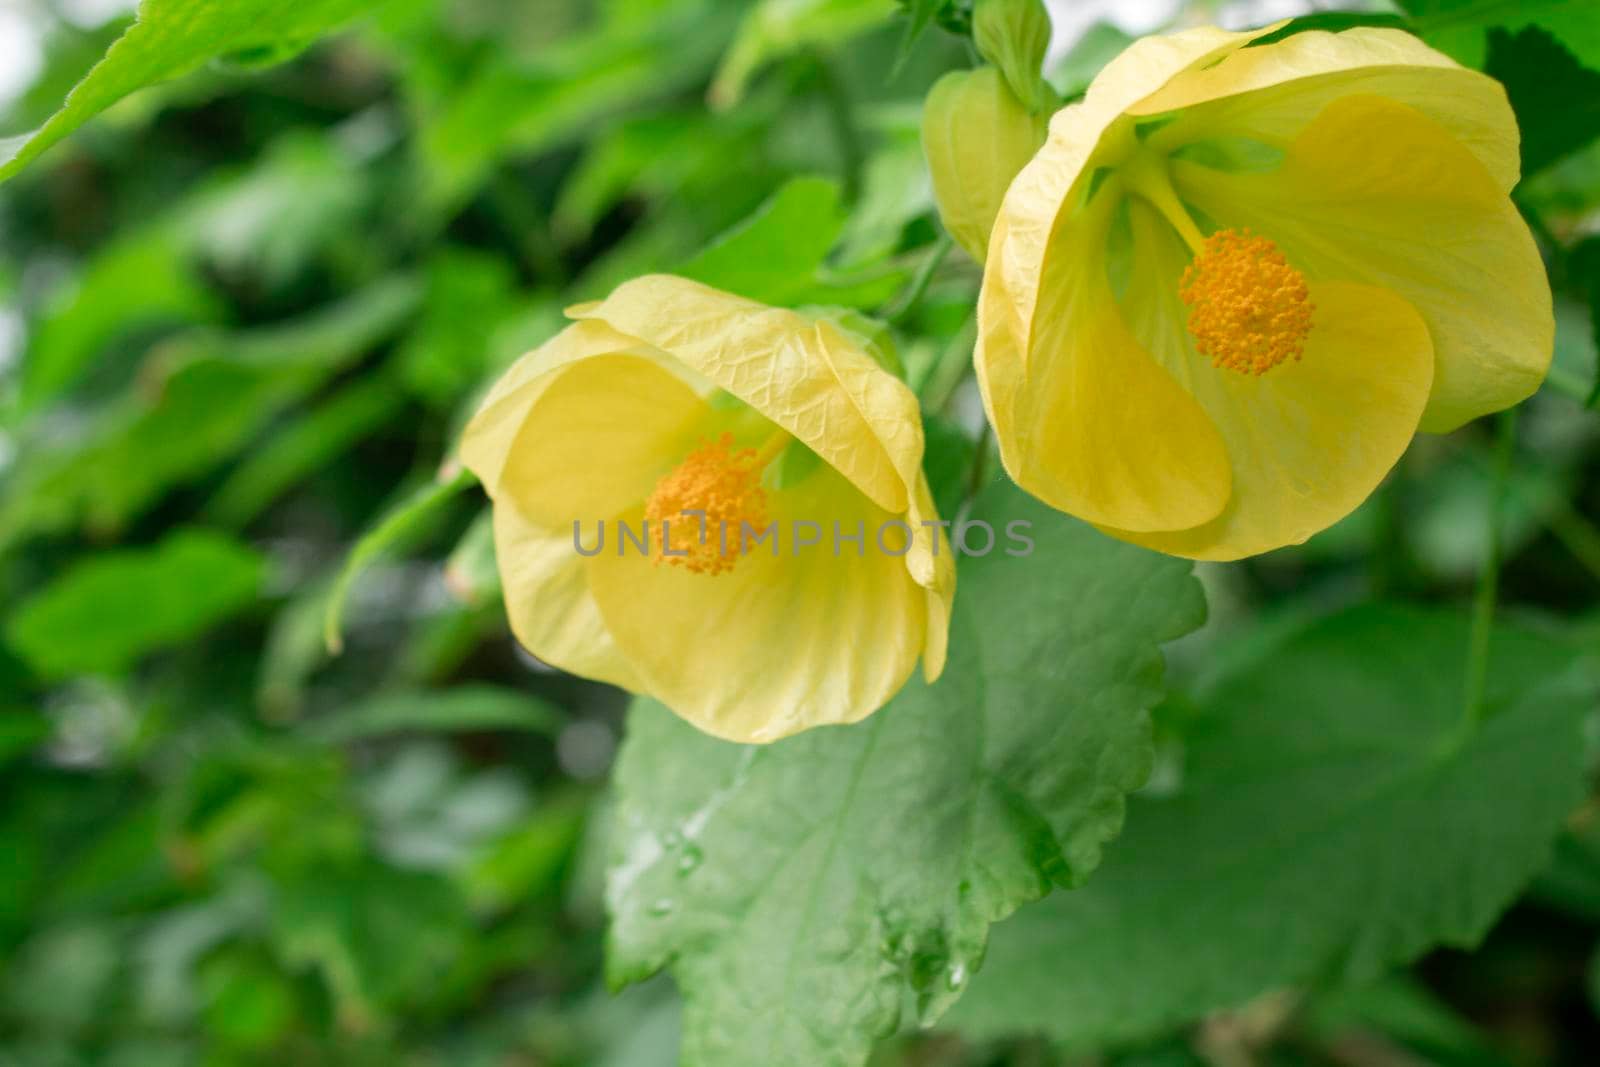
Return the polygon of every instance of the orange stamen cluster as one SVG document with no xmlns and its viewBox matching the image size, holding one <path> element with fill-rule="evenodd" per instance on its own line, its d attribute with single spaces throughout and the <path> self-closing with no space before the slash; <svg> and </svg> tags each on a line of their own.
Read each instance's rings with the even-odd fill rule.
<svg viewBox="0 0 1600 1067">
<path fill-rule="evenodd" d="M 1210 359 L 1213 366 L 1259 375 L 1289 359 L 1300 360 L 1311 328 L 1313 308 L 1304 276 L 1292 266 L 1271 239 L 1225 228 L 1210 235 L 1181 278 L 1179 294 L 1190 310 L 1187 325 L 1199 352 Z"/>
<path fill-rule="evenodd" d="M 741 522 L 759 530 L 767 526 L 767 496 L 759 483 L 764 465 L 755 449 L 734 450 L 732 435 L 724 432 L 718 440 L 707 442 L 690 453 L 678 467 L 659 480 L 646 505 L 645 515 L 652 538 L 651 550 L 657 564 L 665 562 L 702 574 L 715 575 L 731 570 L 740 557 Z M 684 511 L 704 512 L 703 525 L 701 516 Z"/>
</svg>

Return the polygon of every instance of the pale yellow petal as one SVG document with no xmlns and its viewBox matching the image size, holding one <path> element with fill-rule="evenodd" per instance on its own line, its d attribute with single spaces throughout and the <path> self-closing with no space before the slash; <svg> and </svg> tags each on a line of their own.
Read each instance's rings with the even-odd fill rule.
<svg viewBox="0 0 1600 1067">
<path fill-rule="evenodd" d="M 927 645 L 928 595 L 911 577 L 902 558 L 880 552 L 874 541 L 881 524 L 897 517 L 874 505 L 838 472 L 824 465 L 797 487 L 772 494 L 771 516 L 779 523 L 778 555 L 759 542 L 727 573 L 709 576 L 654 562 L 631 548 L 621 555 L 609 550 L 586 561 L 590 586 L 610 634 L 639 674 L 639 687 L 706 732 L 737 742 L 769 742 L 814 726 L 858 721 L 897 693 Z M 796 518 L 820 525 L 821 543 L 795 552 L 791 535 Z M 835 521 L 849 535 L 862 523 L 866 540 L 861 556 L 850 542 L 835 556 L 832 540 Z M 897 548 L 901 534 L 891 528 L 887 544 Z M 639 512 L 624 518 L 638 526 Z"/>
<path fill-rule="evenodd" d="M 529 652 L 551 665 L 574 674 L 637 691 L 640 681 L 612 640 L 589 589 L 584 558 L 575 547 L 571 527 L 557 532 L 530 522 L 508 501 L 496 502 L 493 517 L 497 562 L 503 582 L 506 611 L 514 635 Z M 585 522 L 581 531 L 584 550 L 594 549 L 600 528 L 597 522 Z M 608 539 L 605 550 L 614 548 Z"/>
<path fill-rule="evenodd" d="M 1089 521 L 1128 529 L 1163 530 L 1186 528 L 1208 521 L 1222 510 L 1229 494 L 1229 469 L 1221 439 L 1200 406 L 1130 335 L 1106 281 L 1104 261 L 1110 201 L 1104 190 L 1061 237 L 1037 278 L 1013 280 L 1005 270 L 985 280 L 979 306 L 980 332 L 976 364 L 1005 469 L 1019 485 L 1051 506 Z M 1033 320 L 1024 320 L 1018 308 L 1017 285 L 1030 287 Z"/>
<path fill-rule="evenodd" d="M 1365 500 L 1401 456 L 1415 432 L 1430 387 L 1433 363 L 1429 332 L 1417 312 L 1392 292 L 1352 283 L 1312 281 L 1313 324 L 1302 359 L 1283 363 L 1258 376 L 1213 366 L 1195 351 L 1185 328 L 1186 310 L 1176 295 L 1180 275 L 1189 257 L 1186 247 L 1153 211 L 1139 203 L 1133 208 L 1133 235 L 1141 267 L 1124 298 L 1137 336 L 1190 389 L 1222 434 L 1232 470 L 1234 489 L 1226 507 L 1216 519 L 1190 530 L 1144 533 L 1108 528 L 1107 533 L 1171 554 L 1210 560 L 1236 559 L 1302 541 L 1339 520 Z"/>
<path fill-rule="evenodd" d="M 516 360 L 489 390 L 461 435 L 458 452 L 462 461 L 492 493 L 498 485 L 507 458 L 531 408 L 545 387 L 556 379 L 551 372 L 568 364 L 598 355 L 639 354 L 644 350 L 639 340 L 622 335 L 602 322 L 578 322 L 568 326 L 551 340 Z"/>
<path fill-rule="evenodd" d="M 1096 150 L 1116 150 L 1119 138 L 1108 134 L 1127 110 L 1183 72 L 1216 61 L 1276 27 L 1233 33 L 1210 27 L 1200 27 L 1169 35 L 1146 37 L 1134 42 L 1101 70 L 1081 101 L 1060 109 L 1051 119 L 1047 141 L 1015 178 L 1007 192 L 990 239 L 984 285 L 995 274 L 1009 291 L 1017 330 L 1027 330 L 1033 321 L 1037 278 L 1070 209 L 1079 205 Z"/>
<path fill-rule="evenodd" d="M 648 498 L 658 481 L 710 434 L 711 410 L 707 402 L 680 379 L 653 360 L 633 355 L 600 355 L 559 367 L 528 410 L 503 466 L 496 498 L 511 500 L 530 519 L 554 529 L 569 528 L 574 520 L 591 523 L 612 517 Z"/>
<path fill-rule="evenodd" d="M 1505 192 L 1516 184 L 1519 168 L 1519 131 L 1502 85 L 1487 75 L 1467 69 L 1407 33 L 1395 29 L 1363 27 L 1338 32 L 1306 31 L 1269 44 L 1237 49 L 1214 65 L 1187 71 L 1129 109 L 1140 116 L 1184 110 L 1149 138 L 1152 149 L 1165 152 L 1200 138 L 1245 137 L 1284 147 L 1297 136 L 1329 102 L 1351 93 L 1375 94 L 1409 105 L 1435 121 L 1472 152 Z"/>
<path fill-rule="evenodd" d="M 938 523 L 938 514 L 926 476 L 919 471 L 913 488 L 911 506 L 904 520 L 913 531 L 914 545 L 907 557 L 907 566 L 914 580 L 925 589 L 928 618 L 922 659 L 924 676 L 930 683 L 939 677 L 946 661 L 949 625 L 957 581 L 957 570 L 952 545 Z"/>
<path fill-rule="evenodd" d="M 881 370 L 832 323 L 750 301 L 682 278 L 654 274 L 625 282 L 598 305 L 581 310 L 586 318 L 599 319 L 662 350 L 749 405 L 807 445 L 887 511 L 902 512 L 907 508 L 906 457 L 922 454 L 920 423 L 914 418 L 915 400 L 901 382 Z"/>
<path fill-rule="evenodd" d="M 1392 290 L 1419 311 L 1431 334 L 1435 358 L 1434 385 L 1421 428 L 1441 432 L 1519 401 L 1538 389 L 1551 359 L 1554 325 L 1549 285 L 1532 235 L 1498 182 L 1444 128 L 1414 109 L 1381 97 L 1357 95 L 1334 100 L 1291 144 L 1280 168 L 1267 173 L 1229 174 L 1186 162 L 1174 167 L 1179 194 L 1224 226 L 1252 228 L 1278 243 L 1298 267 L 1317 279 L 1356 281 Z"/>
</svg>

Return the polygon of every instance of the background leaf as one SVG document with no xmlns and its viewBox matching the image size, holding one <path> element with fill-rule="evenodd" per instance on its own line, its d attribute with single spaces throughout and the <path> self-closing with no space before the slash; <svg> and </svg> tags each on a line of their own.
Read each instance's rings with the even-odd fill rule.
<svg viewBox="0 0 1600 1067">
<path fill-rule="evenodd" d="M 185 640 L 253 601 L 263 580 L 264 562 L 259 555 L 214 533 L 197 530 L 175 533 L 154 548 L 109 553 L 83 563 L 64 574 L 16 610 L 6 626 L 6 640 L 43 676 L 57 678 L 80 673 L 121 671 L 147 652 Z"/>
<path fill-rule="evenodd" d="M 231 53 L 252 56 L 258 62 L 285 60 L 326 31 L 372 6 L 377 0 L 234 0 L 224 4 L 208 0 L 143 0 L 136 23 L 107 51 L 106 55 L 73 90 L 60 110 L 36 131 L 0 141 L 0 182 L 11 176 L 53 144 L 114 103 L 138 89 L 189 73 L 211 59 Z"/>
<path fill-rule="evenodd" d="M 1073 1044 L 1126 1039 L 1244 1001 L 1259 992 L 1319 979 L 1365 981 L 1437 944 L 1472 946 L 1546 860 L 1551 841 L 1581 796 L 1583 762 L 1578 730 L 1597 693 L 1591 678 L 1563 678 L 1574 652 L 1538 633 L 1502 629 L 1493 640 L 1491 717 L 1469 738 L 1459 728 L 1467 622 L 1457 615 L 1373 606 L 1332 617 L 1282 643 L 1216 684 L 1183 732 L 1185 773 L 1176 795 L 1139 798 L 1130 805 L 1127 831 L 1089 885 L 1025 909 L 995 932 L 986 969 L 949 1021 L 979 1035 L 1036 1029 Z"/>
</svg>

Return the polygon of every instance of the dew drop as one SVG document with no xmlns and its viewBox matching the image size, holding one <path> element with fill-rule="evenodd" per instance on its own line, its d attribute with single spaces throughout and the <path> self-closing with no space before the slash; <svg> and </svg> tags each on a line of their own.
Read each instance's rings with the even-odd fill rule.
<svg viewBox="0 0 1600 1067">
<path fill-rule="evenodd" d="M 659 918 L 671 914 L 675 907 L 675 902 L 670 898 L 663 897 L 656 900 L 649 905 L 647 911 L 650 916 Z"/>
<path fill-rule="evenodd" d="M 964 986 L 967 976 L 967 971 L 964 963 L 956 963 L 949 970 L 947 976 L 947 986 L 952 991 L 958 991 Z"/>
<path fill-rule="evenodd" d="M 684 845 L 683 850 L 677 862 L 677 872 L 680 877 L 687 876 L 700 866 L 704 859 L 703 851 L 696 845 L 691 842 Z"/>
</svg>

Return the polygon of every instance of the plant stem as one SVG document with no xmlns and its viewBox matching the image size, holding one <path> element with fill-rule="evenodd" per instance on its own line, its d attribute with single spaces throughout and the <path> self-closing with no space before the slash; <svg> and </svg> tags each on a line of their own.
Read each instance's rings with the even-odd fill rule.
<svg viewBox="0 0 1600 1067">
<path fill-rule="evenodd" d="M 961 327 L 939 355 L 933 367 L 917 390 L 925 412 L 943 412 L 972 367 L 972 357 L 976 334 L 974 318 L 969 314 Z"/>
<path fill-rule="evenodd" d="M 1497 419 L 1497 431 L 1487 512 L 1487 548 L 1475 595 L 1472 617 L 1463 716 L 1463 729 L 1470 734 L 1481 723 L 1485 709 L 1491 635 L 1498 593 L 1501 546 L 1502 514 L 1514 451 L 1518 408 L 1512 408 L 1500 413 Z"/>
<path fill-rule="evenodd" d="M 926 292 L 934 276 L 953 246 L 953 240 L 948 233 L 942 234 L 921 263 L 906 292 L 885 315 L 889 322 L 898 323 L 908 316 L 917 306 Z"/>
<path fill-rule="evenodd" d="M 986 418 L 980 430 L 978 439 L 976 443 L 967 492 L 968 501 L 974 501 L 983 489 L 987 475 L 987 466 L 991 443 L 991 426 Z"/>
<path fill-rule="evenodd" d="M 1545 386 L 1574 400 L 1583 406 L 1588 407 L 1592 390 L 1576 374 L 1559 367 L 1553 366 L 1548 370 L 1545 382 Z"/>
</svg>

